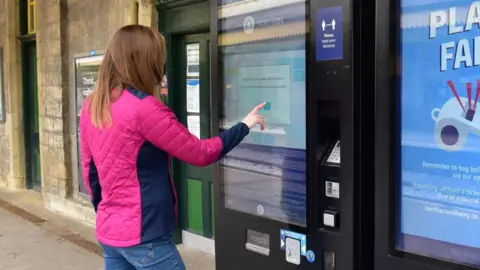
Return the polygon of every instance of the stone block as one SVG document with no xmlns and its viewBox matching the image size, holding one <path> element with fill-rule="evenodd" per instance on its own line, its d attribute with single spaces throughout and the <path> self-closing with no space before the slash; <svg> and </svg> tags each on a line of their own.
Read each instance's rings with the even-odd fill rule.
<svg viewBox="0 0 480 270">
<path fill-rule="evenodd" d="M 89 36 L 92 29 L 88 29 L 86 20 L 77 20 L 75 21 L 69 21 L 66 30 L 67 28 L 68 37 L 69 39 L 74 41 L 76 39 L 84 39 Z"/>
<path fill-rule="evenodd" d="M 50 104 L 46 104 L 45 107 L 45 115 L 41 115 L 43 116 L 59 118 L 62 117 L 63 111 L 63 105 L 58 103 L 52 103 Z"/>
<path fill-rule="evenodd" d="M 41 101 L 45 106 L 55 104 L 62 104 L 63 94 L 63 88 L 60 86 L 42 86 L 44 87 L 38 89 L 39 91 L 39 97 Z"/>
<path fill-rule="evenodd" d="M 41 58 L 38 64 L 39 68 L 38 76 L 38 80 L 43 88 L 50 86 L 62 86 L 62 75 L 61 71 L 62 65 L 62 60 L 60 56 L 51 56 L 47 57 Z M 40 88 L 39 91 L 43 91 Z"/>
<path fill-rule="evenodd" d="M 36 31 L 41 32 L 42 32 L 42 40 L 54 40 L 58 39 L 58 41 L 61 37 L 61 29 L 60 22 L 56 22 L 58 23 L 54 23 L 46 25 L 44 28 L 41 28 Z"/>
<path fill-rule="evenodd" d="M 42 18 L 42 20 L 37 20 L 37 28 L 41 28 L 50 24 L 60 21 L 61 15 L 60 9 L 60 5 L 58 0 L 43 0 L 37 2 L 37 18 Z"/>
<path fill-rule="evenodd" d="M 58 133 L 62 133 L 63 131 L 63 118 L 47 117 L 42 117 L 43 124 L 44 128 L 43 130 L 46 132 Z"/>
<path fill-rule="evenodd" d="M 46 40 L 42 40 L 44 41 L 37 40 L 37 58 L 39 59 L 50 56 L 60 56 L 61 54 L 61 45 L 62 45 L 61 41 L 57 39 L 51 40 L 52 39 L 48 39 Z"/>
</svg>

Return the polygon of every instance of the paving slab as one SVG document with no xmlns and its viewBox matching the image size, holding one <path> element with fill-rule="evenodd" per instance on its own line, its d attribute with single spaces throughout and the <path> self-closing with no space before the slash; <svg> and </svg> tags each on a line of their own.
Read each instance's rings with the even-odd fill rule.
<svg viewBox="0 0 480 270">
<path fill-rule="evenodd" d="M 0 270 L 66 270 L 103 269 L 103 262 L 101 257 L 69 242 L 60 237 L 53 235 L 30 223 L 0 208 Z"/>
</svg>

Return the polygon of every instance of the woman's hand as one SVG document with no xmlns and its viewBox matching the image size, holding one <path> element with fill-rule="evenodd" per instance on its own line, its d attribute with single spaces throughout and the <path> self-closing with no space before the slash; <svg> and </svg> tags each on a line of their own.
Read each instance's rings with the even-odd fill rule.
<svg viewBox="0 0 480 270">
<path fill-rule="evenodd" d="M 258 124 L 260 124 L 261 131 L 262 130 L 264 130 L 265 126 L 265 124 L 264 117 L 259 114 L 258 113 L 259 110 L 263 109 L 266 104 L 266 102 L 263 102 L 263 103 L 256 106 L 242 121 L 245 124 L 251 129 Z"/>
</svg>

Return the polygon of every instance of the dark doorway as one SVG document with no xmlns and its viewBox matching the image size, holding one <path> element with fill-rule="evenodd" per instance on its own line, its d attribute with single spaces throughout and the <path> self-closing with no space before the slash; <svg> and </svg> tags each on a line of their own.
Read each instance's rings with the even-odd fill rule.
<svg viewBox="0 0 480 270">
<path fill-rule="evenodd" d="M 211 137 L 210 96 L 210 34 L 197 34 L 172 36 L 171 52 L 174 59 L 172 67 L 176 71 L 169 75 L 169 104 L 175 112 L 179 120 L 194 134 L 203 139 Z M 213 170 L 211 166 L 204 168 L 194 167 L 182 162 L 174 161 L 174 173 L 180 201 L 181 217 L 180 223 L 183 230 L 208 238 L 213 237 L 213 188 L 212 184 Z"/>
<path fill-rule="evenodd" d="M 28 189 L 41 189 L 40 145 L 39 144 L 39 116 L 38 95 L 37 72 L 37 64 L 36 41 L 22 43 L 22 45 L 23 89 L 24 129 L 26 174 L 26 184 Z"/>
</svg>

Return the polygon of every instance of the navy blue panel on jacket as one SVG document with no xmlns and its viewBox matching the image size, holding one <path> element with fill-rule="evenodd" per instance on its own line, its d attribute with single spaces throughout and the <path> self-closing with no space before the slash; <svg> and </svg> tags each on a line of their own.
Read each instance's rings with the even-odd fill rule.
<svg viewBox="0 0 480 270">
<path fill-rule="evenodd" d="M 172 234 L 176 227 L 176 200 L 174 196 L 174 188 L 172 185 L 169 172 L 169 165 L 168 154 L 164 151 L 155 147 L 154 145 L 147 141 L 139 149 L 137 160 L 137 171 L 140 187 L 142 211 L 142 221 L 141 242 L 143 243 L 168 235 Z M 126 90 L 139 99 L 144 99 L 149 94 L 131 88 Z"/>
<path fill-rule="evenodd" d="M 172 184 L 170 180 L 168 154 L 164 151 L 157 148 L 147 140 L 140 148 L 137 159 L 137 170 L 140 187 L 142 211 L 142 222 L 141 241 L 142 243 L 156 239 L 160 237 L 172 234 L 176 227 L 176 212 L 175 214 L 176 203 Z"/>
<path fill-rule="evenodd" d="M 176 199 L 169 172 L 169 155 L 164 151 L 157 148 L 146 140 L 139 150 L 137 158 L 137 172 L 140 186 L 142 210 L 142 221 L 141 242 L 144 243 L 158 238 L 164 236 L 172 234 L 176 227 Z M 222 151 L 219 159 L 229 152 L 242 141 L 249 132 L 249 128 L 243 123 L 239 123 L 229 129 L 219 134 L 222 141 Z M 146 98 L 149 94 L 132 89 L 126 89 L 133 95 L 140 99 Z"/>
<path fill-rule="evenodd" d="M 90 160 L 90 165 L 88 174 L 89 184 L 92 194 L 92 202 L 95 212 L 97 212 L 98 206 L 102 199 L 102 191 L 99 180 L 98 171 L 94 163 L 93 157 L 91 161 Z"/>
<path fill-rule="evenodd" d="M 232 150 L 249 134 L 249 130 L 248 126 L 244 123 L 240 122 L 235 125 L 230 128 L 230 129 L 222 131 L 219 135 L 222 141 L 223 146 L 221 154 L 219 158 L 220 159 L 230 152 Z"/>
</svg>

